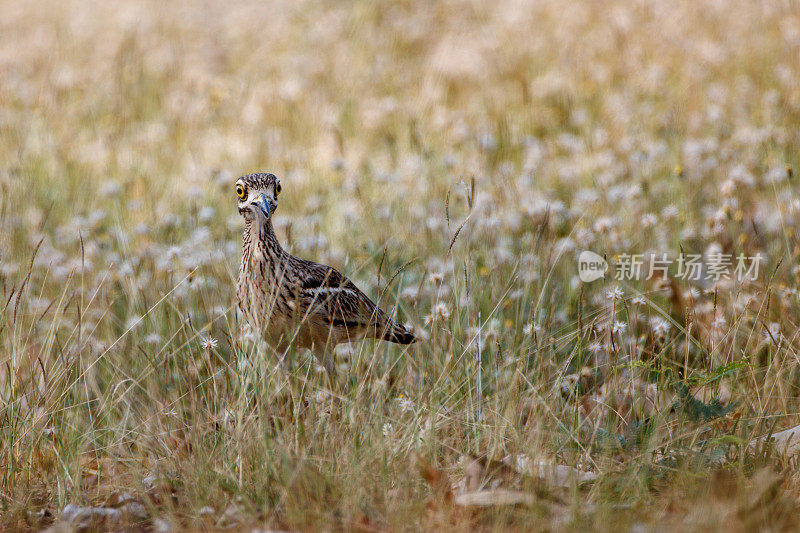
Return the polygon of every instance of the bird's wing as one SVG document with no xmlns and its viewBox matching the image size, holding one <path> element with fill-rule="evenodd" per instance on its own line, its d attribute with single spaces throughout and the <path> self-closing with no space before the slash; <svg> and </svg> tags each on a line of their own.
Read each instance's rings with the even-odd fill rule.
<svg viewBox="0 0 800 533">
<path fill-rule="evenodd" d="M 386 315 L 353 282 L 331 267 L 302 260 L 303 264 L 299 271 L 303 273 L 299 280 L 301 307 L 310 320 L 337 327 L 344 327 L 348 329 L 356 329 L 371 326 L 383 326 L 386 322 Z"/>
</svg>

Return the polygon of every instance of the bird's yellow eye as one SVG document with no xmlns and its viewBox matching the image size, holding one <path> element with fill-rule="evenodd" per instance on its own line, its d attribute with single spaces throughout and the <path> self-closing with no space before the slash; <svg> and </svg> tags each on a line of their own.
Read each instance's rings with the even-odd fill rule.
<svg viewBox="0 0 800 533">
<path fill-rule="evenodd" d="M 240 200 L 244 200 L 246 197 L 246 192 L 242 184 L 237 184 L 236 187 L 236 193 L 238 197 Z"/>
<path fill-rule="evenodd" d="M 275 189 L 276 195 L 280 193 L 281 191 L 281 185 L 279 181 L 275 183 L 277 184 L 276 185 Z"/>
</svg>

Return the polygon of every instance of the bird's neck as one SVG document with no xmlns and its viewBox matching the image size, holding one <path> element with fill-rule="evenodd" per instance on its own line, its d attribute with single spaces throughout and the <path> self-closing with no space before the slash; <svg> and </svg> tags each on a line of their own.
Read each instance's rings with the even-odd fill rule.
<svg viewBox="0 0 800 533">
<path fill-rule="evenodd" d="M 271 220 L 261 223 L 255 220 L 248 220 L 245 225 L 244 240 L 245 249 L 249 248 L 254 252 L 256 248 L 260 248 L 265 258 L 269 260 L 282 257 L 285 253 L 276 236 Z"/>
</svg>

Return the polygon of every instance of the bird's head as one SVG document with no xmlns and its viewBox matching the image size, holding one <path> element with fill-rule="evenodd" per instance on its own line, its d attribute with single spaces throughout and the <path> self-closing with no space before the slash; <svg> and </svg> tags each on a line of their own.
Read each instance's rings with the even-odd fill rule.
<svg viewBox="0 0 800 533">
<path fill-rule="evenodd" d="M 238 199 L 238 205 L 239 213 L 248 221 L 257 221 L 262 224 L 270 220 L 277 207 L 277 199 L 281 189 L 280 181 L 271 173 L 255 173 L 243 176 L 236 181 L 235 192 Z"/>
</svg>

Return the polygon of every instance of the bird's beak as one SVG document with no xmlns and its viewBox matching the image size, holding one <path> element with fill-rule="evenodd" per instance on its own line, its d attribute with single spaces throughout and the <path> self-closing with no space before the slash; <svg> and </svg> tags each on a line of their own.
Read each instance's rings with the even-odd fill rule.
<svg viewBox="0 0 800 533">
<path fill-rule="evenodd" d="M 270 215 L 272 208 L 272 203 L 263 193 L 251 203 L 260 210 L 264 217 L 268 219 Z"/>
</svg>

